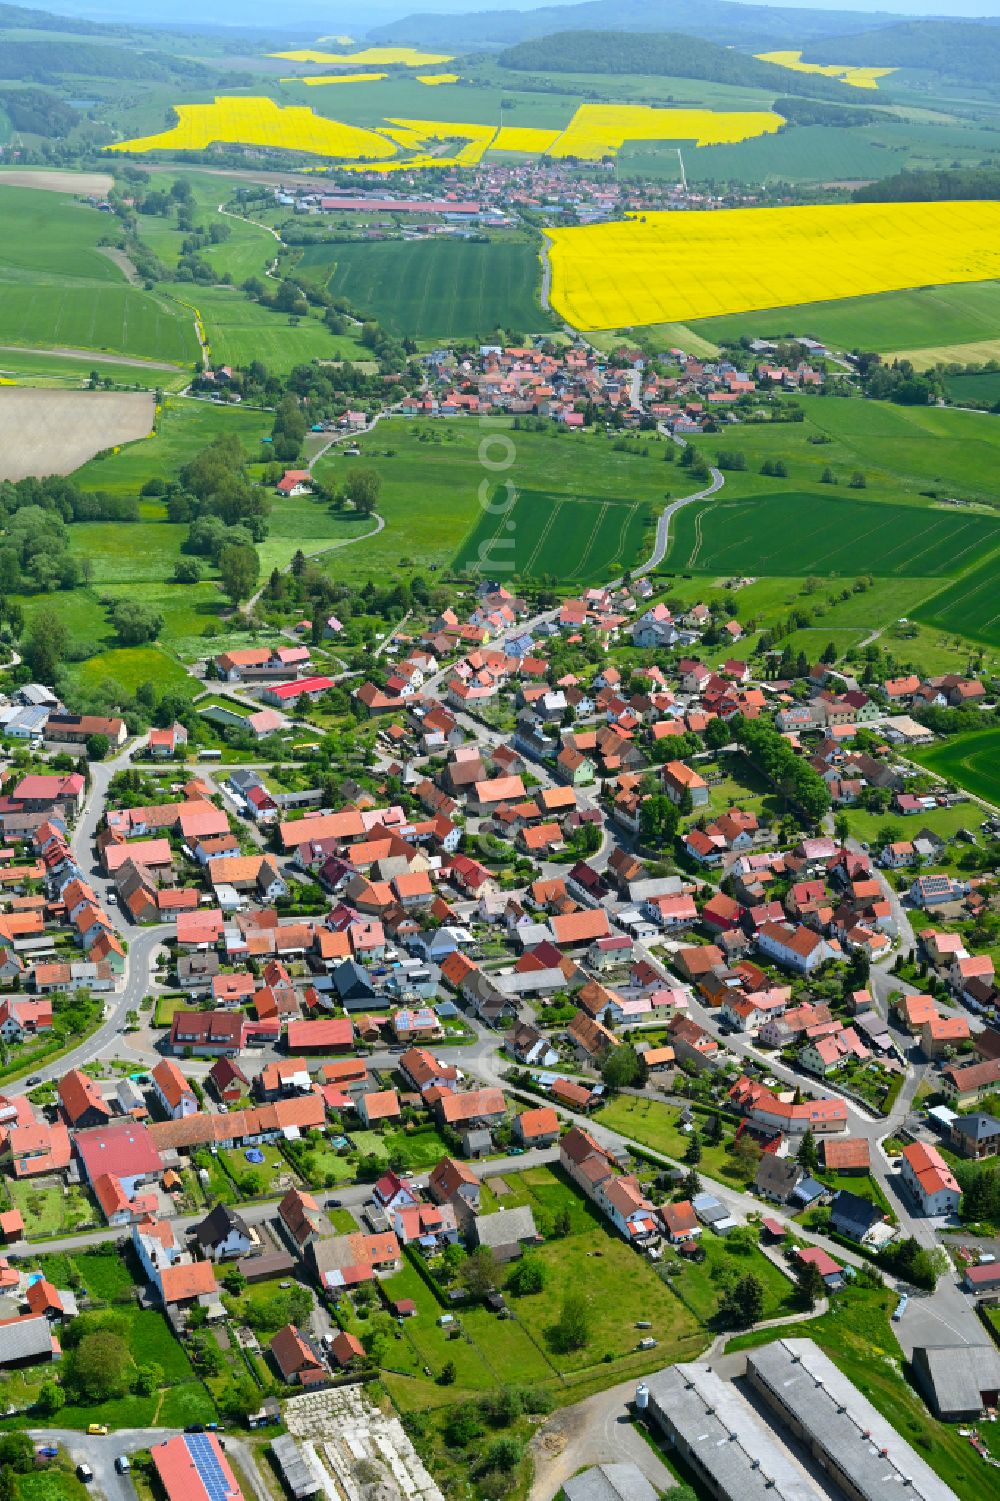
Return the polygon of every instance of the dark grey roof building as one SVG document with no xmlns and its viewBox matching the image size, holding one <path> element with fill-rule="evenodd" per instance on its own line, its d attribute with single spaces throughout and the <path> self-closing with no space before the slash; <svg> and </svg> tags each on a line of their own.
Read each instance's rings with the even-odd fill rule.
<svg viewBox="0 0 1000 1501">
<path fill-rule="evenodd" d="M 977 1346 L 915 1347 L 912 1354 L 912 1364 L 915 1376 L 933 1409 L 943 1421 L 977 1420 L 985 1407 L 995 1407 L 1000 1399 L 1000 1354 L 993 1345 L 985 1343 Z"/>
<path fill-rule="evenodd" d="M 791 1460 L 786 1450 L 733 1384 L 725 1382 L 708 1365 L 693 1363 L 666 1368 L 647 1379 L 650 1416 L 669 1439 L 706 1490 L 721 1501 L 821 1501 L 822 1492 Z"/>
<path fill-rule="evenodd" d="M 747 1374 L 749 1382 L 781 1420 L 805 1445 L 846 1495 L 857 1501 L 885 1501 L 888 1495 L 905 1494 L 917 1501 L 956 1501 L 955 1493 L 926 1463 L 911 1446 L 811 1339 L 780 1339 L 747 1353 Z"/>
<path fill-rule="evenodd" d="M 567 1501 L 656 1501 L 657 1492 L 634 1462 L 598 1465 L 564 1481 L 563 1490 Z"/>
</svg>

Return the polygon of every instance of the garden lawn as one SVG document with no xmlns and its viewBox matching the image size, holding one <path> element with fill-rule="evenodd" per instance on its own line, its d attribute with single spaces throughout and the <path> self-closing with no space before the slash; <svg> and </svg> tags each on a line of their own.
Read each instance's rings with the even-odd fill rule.
<svg viewBox="0 0 1000 1501">
<path fill-rule="evenodd" d="M 890 811 L 880 815 L 868 812 L 860 808 L 843 809 L 849 822 L 850 836 L 875 848 L 878 834 L 890 826 L 897 831 L 896 839 L 905 840 L 913 839 L 924 827 L 945 840 L 951 840 L 960 828 L 975 832 L 981 820 L 981 812 L 970 801 L 948 807 L 936 808 L 927 813 L 903 817 Z M 970 847 L 961 843 L 945 852 L 959 854 Z M 936 863 L 929 868 L 938 869 Z"/>
<path fill-rule="evenodd" d="M 952 737 L 929 746 L 911 749 L 908 753 L 913 760 L 978 796 L 1000 807 L 1000 729 L 990 729 Z M 966 816 L 970 822 L 975 823 L 974 810 L 966 808 Z"/>
<path fill-rule="evenodd" d="M 250 1162 L 242 1149 L 226 1149 L 218 1153 L 241 1188 L 244 1177 L 250 1172 L 260 1174 L 264 1181 L 264 1187 L 260 1196 L 269 1196 L 284 1192 L 289 1183 L 297 1182 L 298 1178 L 288 1161 L 276 1146 L 262 1143 L 255 1151 L 259 1151 L 265 1159 L 262 1163 Z"/>
<path fill-rule="evenodd" d="M 26 1181 L 9 1183 L 10 1194 L 14 1204 L 21 1212 L 24 1220 L 26 1239 L 43 1238 L 70 1233 L 100 1223 L 97 1211 L 81 1188 L 72 1185 L 64 1192 L 61 1185 L 48 1183 L 44 1186 Z"/>
<path fill-rule="evenodd" d="M 174 1016 L 178 1010 L 190 1009 L 191 1003 L 191 997 L 183 995 L 158 996 L 155 1006 L 153 1025 L 159 1027 L 167 1027 L 172 1025 Z"/>
<path fill-rule="evenodd" d="M 489 1211 L 527 1206 L 532 1209 L 536 1226 L 544 1236 L 550 1235 L 556 1214 L 569 1212 L 571 1234 L 586 1234 L 602 1222 L 596 1213 L 560 1170 L 546 1165 L 541 1165 L 502 1175 L 509 1192 L 500 1195 L 494 1192 L 489 1178 L 482 1183 L 483 1200 Z"/>
<path fill-rule="evenodd" d="M 54 1468 L 50 1466 L 36 1473 L 15 1477 L 14 1501 L 87 1501 L 90 1493 L 81 1481 L 73 1474 L 66 1470 Z"/>
<path fill-rule="evenodd" d="M 619 1096 L 601 1109 L 595 1117 L 600 1123 L 682 1163 L 691 1137 L 678 1126 L 679 1110 L 657 1100 L 628 1096 Z M 724 1124 L 724 1141 L 714 1145 L 704 1140 L 705 1118 L 696 1114 L 695 1121 L 700 1124 L 703 1137 L 702 1156 L 698 1166 L 699 1173 L 742 1186 L 749 1184 L 755 1176 L 757 1163 L 752 1157 L 745 1161 L 728 1150 L 735 1134 L 731 1123 Z"/>
</svg>

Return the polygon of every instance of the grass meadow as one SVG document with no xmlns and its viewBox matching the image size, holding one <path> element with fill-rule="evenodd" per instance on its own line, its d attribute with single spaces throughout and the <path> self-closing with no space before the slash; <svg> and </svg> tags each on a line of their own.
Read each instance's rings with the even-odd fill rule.
<svg viewBox="0 0 1000 1501">
<path fill-rule="evenodd" d="M 540 333 L 554 326 L 550 316 L 542 312 L 536 295 L 540 274 L 537 251 L 524 240 L 479 242 L 433 239 L 419 242 L 397 241 L 307 247 L 300 263 L 303 271 L 322 280 L 333 296 L 343 298 L 361 314 L 372 317 L 393 334 L 421 339 L 486 339 L 498 328 Z"/>
<path fill-rule="evenodd" d="M 499 482 L 509 479 L 519 493 L 514 514 L 532 530 L 548 522 L 556 505 L 572 502 L 571 515 L 564 515 L 559 532 L 562 556 L 556 551 L 551 531 L 547 566 L 560 577 L 575 578 L 587 541 L 594 533 L 594 516 L 605 506 L 585 499 L 596 493 L 608 497 L 608 511 L 616 516 L 602 522 L 600 550 L 617 549 L 625 510 L 633 517 L 625 539 L 626 549 L 638 545 L 649 505 L 662 505 L 666 494 L 684 492 L 680 474 L 664 462 L 665 444 L 651 435 L 618 450 L 605 436 L 562 432 L 551 426 L 540 432 L 513 429 L 508 420 L 450 419 L 436 422 L 391 418 L 360 439 L 361 459 L 352 460 L 332 451 L 317 464 L 317 476 L 331 486 L 355 463 L 378 470 L 384 484 L 377 508 L 386 521 L 385 530 L 372 539 L 330 554 L 322 566 L 334 577 L 363 580 L 401 568 L 443 568 L 465 564 L 477 551 L 485 503 L 492 503 Z M 600 573 L 601 551 L 594 548 L 586 566 Z M 508 457 L 512 460 L 507 470 L 496 468 Z M 498 517 L 487 517 L 495 530 Z"/>
<path fill-rule="evenodd" d="M 779 337 L 792 334 L 814 337 L 838 349 L 860 348 L 885 352 L 921 348 L 932 342 L 936 345 L 968 343 L 1000 336 L 1000 282 L 981 282 L 939 287 L 929 287 L 735 314 L 693 322 L 693 330 L 712 341 L 750 337 Z"/>
</svg>

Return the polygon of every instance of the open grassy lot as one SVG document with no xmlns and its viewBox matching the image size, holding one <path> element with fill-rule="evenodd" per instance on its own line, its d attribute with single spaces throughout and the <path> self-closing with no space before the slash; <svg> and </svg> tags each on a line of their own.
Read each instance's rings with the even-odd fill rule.
<svg viewBox="0 0 1000 1501">
<path fill-rule="evenodd" d="M 926 828 L 945 840 L 951 840 L 958 830 L 964 828 L 975 830 L 981 820 L 980 810 L 973 804 L 967 802 L 944 808 L 936 808 L 929 812 L 902 818 L 891 813 L 881 814 L 869 813 L 860 808 L 849 808 L 844 810 L 849 822 L 851 837 L 874 846 L 879 832 L 888 826 L 898 829 L 900 839 L 912 839 L 920 831 Z M 961 853 L 964 846 L 960 842 L 953 853 Z"/>
<path fill-rule="evenodd" d="M 89 1494 L 88 1490 L 69 1469 L 47 1468 L 32 1474 L 15 1477 L 15 1501 L 85 1501 Z"/>
<path fill-rule="evenodd" d="M 389 332 L 421 339 L 486 339 L 496 328 L 538 333 L 553 326 L 553 319 L 542 311 L 536 294 L 541 272 L 536 248 L 528 241 L 468 241 L 435 239 L 419 241 L 395 241 L 313 246 L 304 251 L 300 265 L 303 272 L 322 282 L 335 297 L 343 297 L 358 313 L 374 318 Z"/>
<path fill-rule="evenodd" d="M 889 1291 L 854 1288 L 832 1300 L 829 1312 L 809 1322 L 807 1331 L 796 1325 L 754 1332 L 732 1339 L 726 1348 L 731 1351 L 754 1347 L 782 1337 L 801 1337 L 805 1331 L 812 1338 L 939 1475 L 952 1487 L 962 1501 L 979 1501 L 990 1486 L 988 1471 L 957 1427 L 937 1422 L 904 1377 L 903 1355 L 888 1319 L 897 1297 Z"/>
<path fill-rule="evenodd" d="M 508 1299 L 514 1318 L 502 1321 L 482 1307 L 455 1310 L 464 1338 L 452 1338 L 435 1323 L 442 1309 L 411 1265 L 384 1283 L 389 1299 L 412 1298 L 418 1309 L 417 1316 L 403 1325 L 404 1342 L 393 1344 L 386 1359 L 385 1383 L 401 1407 L 431 1407 L 470 1398 L 476 1391 L 509 1383 L 545 1384 L 558 1404 L 577 1400 L 593 1381 L 599 1388 L 675 1360 L 691 1359 L 704 1347 L 707 1337 L 696 1318 L 633 1250 L 593 1221 L 589 1227 L 543 1245 L 536 1253 L 545 1266 L 545 1287 L 540 1294 Z M 584 1292 L 588 1310 L 587 1343 L 580 1349 L 561 1353 L 554 1346 L 550 1331 L 568 1290 Z M 443 1388 L 421 1379 L 425 1365 L 437 1376 L 446 1360 L 456 1362 L 456 1384 Z M 636 1345 L 648 1333 L 659 1342 L 654 1350 L 639 1352 Z M 638 1320 L 649 1321 L 652 1330 L 635 1331 Z"/>
<path fill-rule="evenodd" d="M 989 729 L 953 737 L 929 746 L 911 749 L 908 753 L 913 760 L 964 788 L 975 795 L 1000 806 L 1000 729 Z M 965 812 L 969 822 L 975 822 L 975 811 L 967 808 Z"/>
<path fill-rule="evenodd" d="M 680 1110 L 658 1100 L 628 1096 L 619 1096 L 598 1112 L 596 1117 L 603 1125 L 678 1161 L 683 1161 L 690 1137 L 678 1124 Z M 742 1186 L 752 1181 L 756 1171 L 757 1158 L 748 1156 L 745 1160 L 731 1150 L 735 1129 L 726 1123 L 722 1142 L 713 1144 L 703 1141 L 699 1170 L 702 1174 Z"/>
<path fill-rule="evenodd" d="M 506 419 L 484 423 L 460 417 L 437 422 L 391 418 L 360 439 L 361 460 L 331 453 L 319 461 L 316 474 L 327 485 L 337 485 L 345 470 L 360 463 L 377 470 L 384 482 L 377 509 L 386 519 L 385 531 L 372 539 L 330 554 L 322 566 L 334 577 L 363 580 L 406 567 L 447 567 L 471 550 L 467 542 L 483 524 L 484 506 L 506 501 L 508 479 L 518 492 L 531 492 L 544 503 L 573 501 L 593 495 L 628 497 L 627 506 L 608 503 L 622 528 L 621 510 L 663 502 L 664 492 L 683 493 L 685 480 L 663 461 L 664 443 L 651 436 L 616 449 L 612 440 L 598 435 L 561 433 L 553 426 L 541 432 L 514 430 Z M 582 538 L 570 539 L 561 523 L 561 541 L 574 570 L 579 566 L 584 545 Z M 538 524 L 527 498 L 515 502 L 514 515 L 533 527 Z M 506 572 L 508 552 L 494 549 L 494 569 Z M 612 547 L 606 518 L 601 546 Z M 485 516 L 495 531 L 500 516 Z M 515 525 L 514 548 L 523 552 Z M 588 511 L 588 536 L 595 530 Z M 503 501 L 493 501 L 499 484 Z M 598 561 L 593 551 L 588 569 Z M 550 567 L 556 555 L 549 546 Z"/>
<path fill-rule="evenodd" d="M 695 331 L 714 341 L 724 338 L 773 337 L 794 334 L 814 337 L 835 348 L 893 351 L 919 348 L 933 343 L 937 345 L 964 343 L 1000 336 L 1000 282 L 984 282 L 886 293 L 865 297 L 813 303 L 701 320 L 693 324 Z"/>
<path fill-rule="evenodd" d="M 653 510 L 646 504 L 587 496 L 568 496 L 533 490 L 521 490 L 511 506 L 505 490 L 494 491 L 490 512 L 484 512 L 474 530 L 465 538 L 453 565 L 457 573 L 480 573 L 489 577 L 499 568 L 524 578 L 553 578 L 563 583 L 577 579 L 591 581 L 617 576 L 648 554 L 652 544 Z"/>
<path fill-rule="evenodd" d="M 801 573 L 822 576 L 848 576 L 868 572 L 901 577 L 959 573 L 997 545 L 998 529 L 991 517 L 939 508 L 877 504 L 814 492 L 784 491 L 761 495 L 752 500 L 723 500 L 685 508 L 676 518 L 676 529 L 668 560 L 670 566 L 682 572 L 777 574 Z"/>
<path fill-rule="evenodd" d="M 705 1260 L 700 1262 L 677 1259 L 678 1270 L 671 1276 L 670 1285 L 691 1311 L 709 1328 L 718 1327 L 717 1317 L 720 1298 L 727 1287 L 740 1278 L 752 1273 L 764 1286 L 764 1318 L 774 1318 L 802 1311 L 797 1301 L 795 1284 L 778 1269 L 758 1248 L 714 1236 L 706 1230 L 700 1238 L 700 1244 L 705 1253 Z"/>
<path fill-rule="evenodd" d="M 109 220 L 92 208 L 61 194 L 36 192 L 28 188 L 4 189 L 4 240 L 0 255 L 0 343 L 90 349 L 182 363 L 195 359 L 197 348 L 192 321 L 171 299 L 130 286 L 122 272 L 99 247 L 99 239 L 109 231 Z"/>
<path fill-rule="evenodd" d="M 155 682 L 161 690 L 169 686 L 172 691 L 187 695 L 194 693 L 199 686 L 166 651 L 156 646 L 111 649 L 70 667 L 68 674 L 85 689 L 108 681 L 131 691 L 143 682 Z"/>
</svg>

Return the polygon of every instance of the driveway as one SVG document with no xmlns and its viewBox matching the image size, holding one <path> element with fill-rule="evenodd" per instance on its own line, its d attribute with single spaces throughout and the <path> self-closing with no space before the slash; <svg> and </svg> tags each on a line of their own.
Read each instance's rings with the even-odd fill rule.
<svg viewBox="0 0 1000 1501">
<path fill-rule="evenodd" d="M 553 1413 L 532 1439 L 531 1452 L 534 1463 L 534 1478 L 528 1501 L 551 1501 L 567 1480 L 581 1469 L 600 1464 L 631 1462 L 637 1465 L 658 1493 L 667 1490 L 676 1483 L 672 1475 L 633 1425 L 628 1405 L 634 1397 L 636 1381 L 629 1381 Z"/>
</svg>

